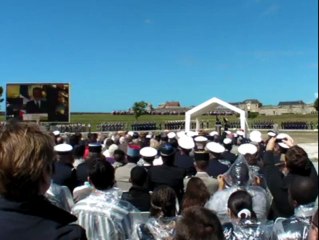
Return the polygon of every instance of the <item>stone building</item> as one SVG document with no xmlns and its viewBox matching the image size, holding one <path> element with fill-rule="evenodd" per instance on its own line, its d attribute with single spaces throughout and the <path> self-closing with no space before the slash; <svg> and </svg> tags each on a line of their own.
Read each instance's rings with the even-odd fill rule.
<svg viewBox="0 0 319 240">
<path fill-rule="evenodd" d="M 262 104 L 259 100 L 255 99 L 247 99 L 242 102 L 232 103 L 231 104 L 239 108 L 248 112 L 259 112 L 262 105 Z"/>
<path fill-rule="evenodd" d="M 317 113 L 315 108 L 314 108 L 313 104 L 307 104 L 300 100 L 298 101 L 287 101 L 281 102 L 276 106 L 264 106 L 260 109 L 259 113 L 265 115 L 273 115 L 292 114 L 315 114 Z"/>
</svg>

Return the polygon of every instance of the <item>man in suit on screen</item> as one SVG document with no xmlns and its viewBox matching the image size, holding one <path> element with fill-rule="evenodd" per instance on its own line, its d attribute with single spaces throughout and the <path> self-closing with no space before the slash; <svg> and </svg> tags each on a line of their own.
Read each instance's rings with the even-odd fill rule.
<svg viewBox="0 0 319 240">
<path fill-rule="evenodd" d="M 42 92 L 42 88 L 38 87 L 34 87 L 36 88 L 33 88 L 32 93 L 33 99 L 27 102 L 26 107 L 26 113 L 30 114 L 37 113 L 47 113 L 48 109 L 47 108 L 47 103 L 43 98 Z"/>
</svg>

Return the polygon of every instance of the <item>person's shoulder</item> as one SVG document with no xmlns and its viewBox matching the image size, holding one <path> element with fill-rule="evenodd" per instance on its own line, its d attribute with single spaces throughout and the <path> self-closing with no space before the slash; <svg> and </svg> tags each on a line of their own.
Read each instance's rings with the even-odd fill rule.
<svg viewBox="0 0 319 240">
<path fill-rule="evenodd" d="M 56 234 L 56 238 L 53 239 L 72 239 L 85 240 L 87 239 L 85 230 L 80 226 L 75 224 L 69 224 L 71 225 L 66 225 L 58 228 Z"/>
</svg>

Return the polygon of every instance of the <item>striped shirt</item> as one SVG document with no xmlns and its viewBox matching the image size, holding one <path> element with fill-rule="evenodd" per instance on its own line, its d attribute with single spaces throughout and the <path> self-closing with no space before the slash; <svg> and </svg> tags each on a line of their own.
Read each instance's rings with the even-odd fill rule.
<svg viewBox="0 0 319 240">
<path fill-rule="evenodd" d="M 121 200 L 120 201 L 121 195 L 118 189 L 114 188 L 102 191 L 96 189 L 86 198 L 76 203 L 71 212 L 78 217 L 78 224 L 86 229 L 87 238 L 91 240 L 101 239 L 102 240 L 109 239 L 116 240 L 129 239 L 132 231 L 132 225 L 129 213 L 132 212 L 139 212 L 136 208 L 128 202 Z"/>
</svg>

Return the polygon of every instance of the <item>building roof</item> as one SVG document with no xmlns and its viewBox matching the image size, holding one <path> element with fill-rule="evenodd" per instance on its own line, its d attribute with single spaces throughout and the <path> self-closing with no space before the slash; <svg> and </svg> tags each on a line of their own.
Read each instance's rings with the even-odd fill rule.
<svg viewBox="0 0 319 240">
<path fill-rule="evenodd" d="M 244 103 L 249 103 L 250 102 L 251 103 L 258 104 L 261 102 L 259 100 L 255 99 L 247 99 L 242 102 Z"/>
<path fill-rule="evenodd" d="M 167 102 L 163 104 L 160 105 L 159 108 L 177 108 L 181 107 L 180 102 L 176 101 L 170 101 L 172 102 Z"/>
<path fill-rule="evenodd" d="M 297 105 L 305 105 L 305 103 L 301 100 L 297 101 L 287 101 L 279 102 L 278 106 L 282 106 Z"/>
</svg>

